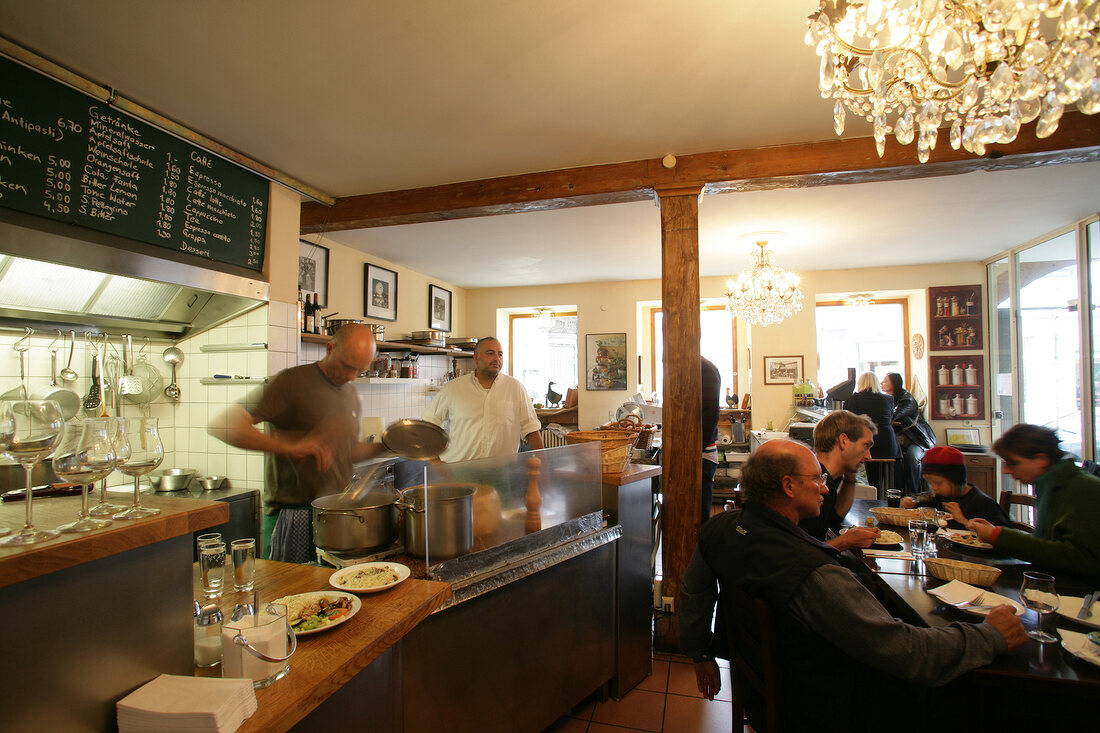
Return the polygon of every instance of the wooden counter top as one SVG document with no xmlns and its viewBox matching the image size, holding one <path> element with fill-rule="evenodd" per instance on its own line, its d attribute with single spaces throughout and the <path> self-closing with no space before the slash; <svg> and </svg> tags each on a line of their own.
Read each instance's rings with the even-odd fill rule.
<svg viewBox="0 0 1100 733">
<path fill-rule="evenodd" d="M 660 465 L 638 464 L 630 463 L 622 473 L 612 474 L 603 473 L 601 481 L 604 484 L 616 485 L 621 486 L 641 480 L 661 475 L 664 468 Z"/>
<path fill-rule="evenodd" d="M 229 506 L 222 502 L 142 494 L 142 504 L 162 509 L 161 515 L 139 520 L 115 520 L 106 528 L 83 533 L 64 534 L 51 541 L 23 547 L 0 547 L 0 587 L 2 587 L 220 524 L 229 519 Z M 33 504 L 34 525 L 42 529 L 51 529 L 77 519 L 80 507 L 80 496 L 36 499 Z M 25 507 L 22 501 L 0 502 L 0 526 L 10 527 L 13 533 L 20 531 L 25 519 Z M 117 503 L 128 504 L 131 499 L 116 493 L 111 498 Z"/>
<path fill-rule="evenodd" d="M 256 690 L 258 710 L 238 729 L 238 733 L 284 731 L 292 727 L 444 603 L 452 595 L 449 583 L 410 579 L 390 590 L 359 596 L 363 607 L 354 617 L 328 631 L 299 638 L 297 649 L 290 661 L 290 673 L 267 688 Z M 256 561 L 256 586 L 260 591 L 261 603 L 290 594 L 332 589 L 328 582 L 333 569 L 260 560 Z M 237 602 L 251 602 L 251 592 L 235 593 L 231 591 L 222 595 L 218 602 L 227 617 Z M 198 676 L 220 676 L 220 666 L 209 670 L 195 670 Z M 200 599 L 197 565 L 195 571 L 195 597 Z"/>
</svg>

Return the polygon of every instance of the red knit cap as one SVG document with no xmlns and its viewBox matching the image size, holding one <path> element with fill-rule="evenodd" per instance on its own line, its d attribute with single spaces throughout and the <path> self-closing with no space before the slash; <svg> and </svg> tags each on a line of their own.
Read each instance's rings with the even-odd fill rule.
<svg viewBox="0 0 1100 733">
<path fill-rule="evenodd" d="M 937 446 L 926 450 L 921 462 L 922 475 L 932 474 L 941 476 L 960 486 L 966 483 L 967 474 L 964 454 L 957 449 L 949 446 Z"/>
</svg>

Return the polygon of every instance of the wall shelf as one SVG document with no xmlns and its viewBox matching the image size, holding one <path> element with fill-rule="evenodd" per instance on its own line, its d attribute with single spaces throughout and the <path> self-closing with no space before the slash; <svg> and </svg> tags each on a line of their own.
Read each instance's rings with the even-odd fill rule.
<svg viewBox="0 0 1100 733">
<path fill-rule="evenodd" d="M 266 350 L 269 346 L 265 343 L 258 342 L 247 344 L 207 344 L 199 347 L 199 351 L 205 353 L 235 352 L 246 351 L 257 351 Z"/>
<path fill-rule="evenodd" d="M 267 382 L 267 378 L 223 378 L 203 377 L 198 380 L 203 385 L 221 385 L 225 386 L 232 385 L 263 384 Z"/>
<path fill-rule="evenodd" d="M 375 343 L 379 352 L 409 352 L 428 355 L 446 355 L 458 357 L 472 357 L 473 353 L 450 348 L 427 346 L 395 342 L 379 341 Z M 305 343 L 325 344 L 332 341 L 332 336 L 317 334 L 301 333 L 301 341 Z"/>
<path fill-rule="evenodd" d="M 429 384 L 432 380 L 428 378 L 397 378 L 375 377 L 362 377 L 353 380 L 353 383 L 359 385 L 394 385 L 399 384 L 403 385 L 416 384 Z"/>
</svg>

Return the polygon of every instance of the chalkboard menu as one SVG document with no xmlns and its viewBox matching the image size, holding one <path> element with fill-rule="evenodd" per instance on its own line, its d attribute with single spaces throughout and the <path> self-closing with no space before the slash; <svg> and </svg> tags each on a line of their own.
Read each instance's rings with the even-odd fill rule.
<svg viewBox="0 0 1100 733">
<path fill-rule="evenodd" d="M 268 200 L 268 182 L 253 173 L 112 108 L 80 92 L 0 56 L 0 206 L 79 225 L 211 260 L 262 270 Z"/>
</svg>

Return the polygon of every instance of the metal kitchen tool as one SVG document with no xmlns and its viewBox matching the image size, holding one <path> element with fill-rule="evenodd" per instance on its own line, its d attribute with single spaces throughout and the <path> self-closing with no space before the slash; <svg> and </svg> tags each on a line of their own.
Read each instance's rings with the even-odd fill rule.
<svg viewBox="0 0 1100 733">
<path fill-rule="evenodd" d="M 84 411 L 89 415 L 94 415 L 96 411 L 100 406 L 102 401 L 100 373 L 99 366 L 100 365 L 98 348 L 94 348 L 92 355 L 92 362 L 91 385 L 88 393 L 83 402 Z"/>
<path fill-rule="evenodd" d="M 34 333 L 33 329 L 29 328 L 25 328 L 25 334 L 13 345 L 13 349 L 19 354 L 20 376 L 20 384 L 16 387 L 0 395 L 0 400 L 18 401 L 27 399 L 27 395 L 25 369 L 25 354 L 29 348 L 28 340 Z"/>
<path fill-rule="evenodd" d="M 71 383 L 76 381 L 79 375 L 76 371 L 71 368 L 72 361 L 75 348 L 75 331 L 71 331 L 70 334 L 71 339 L 69 357 L 65 368 L 62 369 L 59 375 L 63 381 Z"/>
<path fill-rule="evenodd" d="M 73 419 L 81 406 L 81 398 L 66 386 L 59 386 L 56 377 L 56 357 L 58 349 L 54 347 L 58 339 L 64 339 L 62 332 L 58 329 L 57 336 L 48 346 L 51 356 L 51 385 L 35 390 L 29 398 L 36 400 L 51 400 L 57 403 L 61 412 L 63 419 L 68 420 Z"/>
<path fill-rule="evenodd" d="M 51 356 L 51 386 L 58 386 L 57 375 L 57 352 L 58 350 L 55 345 L 58 339 L 63 339 L 63 335 L 59 328 L 57 331 L 57 336 L 52 340 L 47 348 Z"/>
<path fill-rule="evenodd" d="M 172 346 L 165 349 L 163 353 L 163 360 L 172 366 L 172 377 L 170 385 L 163 390 L 167 398 L 173 401 L 178 402 L 181 396 L 181 391 L 176 382 L 176 368 L 178 364 L 182 363 L 184 355 L 182 351 L 176 347 Z"/>
<path fill-rule="evenodd" d="M 449 437 L 441 427 L 426 421 L 406 418 L 393 423 L 382 432 L 381 440 L 384 446 L 393 453 L 410 460 L 430 460 L 438 457 L 449 446 Z"/>
<path fill-rule="evenodd" d="M 138 395 L 142 393 L 143 389 L 141 378 L 134 375 L 132 369 L 134 362 L 132 348 L 132 337 L 126 334 L 122 338 L 122 351 L 121 372 L 118 376 L 119 395 Z"/>
</svg>

